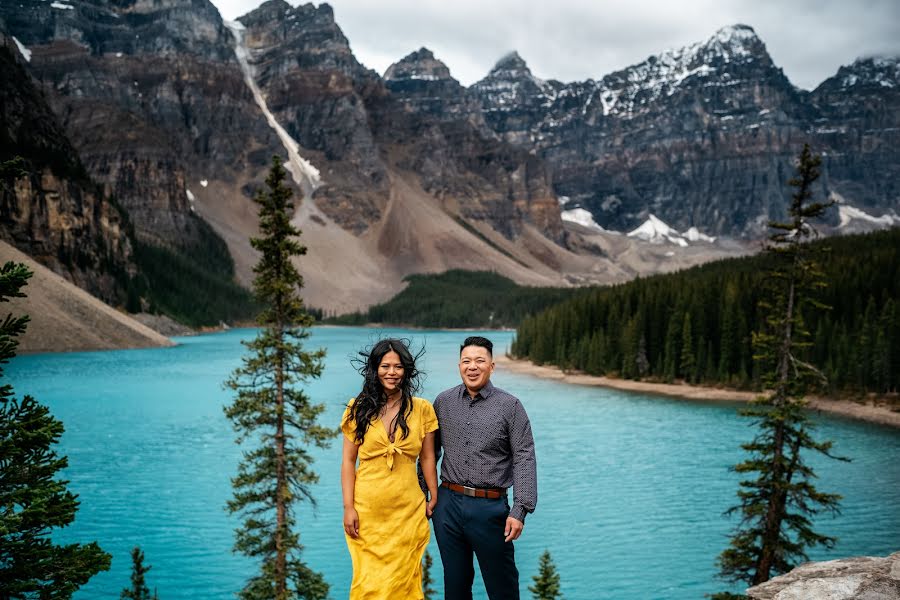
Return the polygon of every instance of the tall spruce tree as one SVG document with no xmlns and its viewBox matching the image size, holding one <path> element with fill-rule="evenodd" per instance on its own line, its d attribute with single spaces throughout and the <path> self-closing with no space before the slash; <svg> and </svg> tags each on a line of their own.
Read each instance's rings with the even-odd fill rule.
<svg viewBox="0 0 900 600">
<path fill-rule="evenodd" d="M 329 587 L 320 574 L 310 569 L 301 559 L 302 548 L 296 526 L 295 504 L 303 499 L 315 503 L 310 488 L 319 478 L 312 468 L 313 458 L 307 449 L 312 445 L 325 448 L 336 431 L 318 424 L 317 419 L 324 409 L 294 385 L 321 376 L 324 350 L 309 352 L 302 348 L 313 322 L 298 294 L 303 280 L 290 259 L 307 251 L 296 239 L 301 234 L 290 222 L 292 192 L 285 184 L 286 171 L 277 155 L 266 180 L 267 190 L 261 190 L 253 200 L 259 205 L 259 238 L 251 238 L 251 245 L 262 254 L 255 268 L 254 294 L 264 309 L 257 318 L 262 329 L 254 340 L 244 343 L 250 352 L 224 385 L 236 393 L 234 403 L 224 409 L 238 434 L 238 443 L 254 442 L 256 447 L 244 453 L 236 476 L 232 481 L 235 496 L 228 504 L 229 511 L 245 516 L 243 524 L 236 532 L 235 550 L 260 561 L 260 572 L 248 582 L 238 596 L 246 600 L 325 599 Z"/>
<path fill-rule="evenodd" d="M 120 600 L 159 600 L 156 589 L 151 596 L 149 588 L 146 584 L 145 575 L 152 567 L 143 565 L 145 557 L 143 551 L 138 547 L 134 547 L 131 552 L 132 562 L 131 587 L 123 589 L 120 594 Z"/>
<path fill-rule="evenodd" d="M 729 509 L 728 514 L 738 513 L 741 518 L 728 547 L 718 558 L 720 576 L 730 581 L 756 585 L 791 569 L 797 562 L 806 560 L 806 549 L 815 545 L 833 546 L 835 539 L 813 531 L 810 518 L 823 511 L 837 512 L 840 496 L 821 492 L 812 484 L 815 474 L 803 457 L 808 450 L 831 456 L 832 442 L 817 442 L 811 435 L 812 426 L 804 414 L 804 396 L 812 384 L 822 379 L 821 373 L 802 358 L 811 340 L 804 316 L 827 308 L 816 300 L 816 294 L 825 284 L 807 241 L 817 235 L 809 220 L 822 216 L 830 204 L 811 201 L 813 184 L 819 176 L 820 159 L 805 146 L 799 158 L 796 176 L 788 182 L 795 188 L 786 221 L 769 223 L 774 230 L 767 250 L 775 259 L 775 266 L 766 279 L 768 291 L 760 305 L 764 319 L 762 329 L 753 334 L 754 357 L 763 369 L 765 386 L 770 391 L 742 413 L 757 420 L 758 433 L 752 441 L 741 446 L 750 456 L 732 469 L 744 476 L 738 492 L 739 504 Z"/>
<path fill-rule="evenodd" d="M 539 559 L 539 571 L 537 575 L 532 576 L 534 584 L 528 588 L 535 600 L 557 600 L 562 598 L 560 587 L 560 577 L 553 562 L 549 551 L 546 549 Z"/>
<path fill-rule="evenodd" d="M 64 431 L 63 424 L 51 415 L 49 409 L 27 395 L 20 400 L 14 398 L 11 384 L 5 384 L 0 387 L 0 598 L 68 598 L 98 572 L 109 569 L 111 557 L 95 543 L 58 545 L 51 540 L 51 530 L 67 526 L 73 522 L 79 504 L 76 496 L 66 489 L 67 481 L 55 478 L 67 465 L 66 457 L 60 457 L 52 448 Z M 9 314 L 0 323 L 0 364 L 6 364 L 15 355 L 19 336 L 23 334 L 30 317 L 26 315 L 15 317 Z M 32 273 L 22 264 L 8 262 L 0 268 L 0 302 L 25 295 L 22 290 Z"/>
</svg>

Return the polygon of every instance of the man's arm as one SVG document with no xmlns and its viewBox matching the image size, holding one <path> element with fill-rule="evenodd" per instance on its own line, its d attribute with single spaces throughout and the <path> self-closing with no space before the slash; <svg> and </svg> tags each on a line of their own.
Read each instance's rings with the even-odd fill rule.
<svg viewBox="0 0 900 600">
<path fill-rule="evenodd" d="M 513 463 L 513 476 L 514 502 L 508 517 L 523 524 L 527 514 L 534 511 L 537 501 L 537 480 L 535 447 L 529 419 L 521 403 L 517 401 L 513 413 L 509 431 L 509 437 Z M 517 539 L 517 535 L 510 539 Z M 508 522 L 507 529 L 511 528 Z"/>
</svg>

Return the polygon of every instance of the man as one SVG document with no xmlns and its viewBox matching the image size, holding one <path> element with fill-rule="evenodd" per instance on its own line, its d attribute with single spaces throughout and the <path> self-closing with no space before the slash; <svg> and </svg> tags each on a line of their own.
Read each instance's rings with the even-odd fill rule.
<svg viewBox="0 0 900 600">
<path fill-rule="evenodd" d="M 525 411 L 518 399 L 493 385 L 490 380 L 495 365 L 492 357 L 493 343 L 482 337 L 468 337 L 461 346 L 459 367 L 462 384 L 440 393 L 434 401 L 439 427 L 435 440 L 437 457 L 443 451 L 437 504 L 432 518 L 443 564 L 446 600 L 471 600 L 474 575 L 473 552 L 477 559 L 490 600 L 519 600 L 518 571 L 515 564 L 513 542 L 521 535 L 526 515 L 535 509 L 537 498 L 536 459 L 531 427 Z M 515 492 L 511 509 L 506 493 L 512 485 Z"/>
</svg>

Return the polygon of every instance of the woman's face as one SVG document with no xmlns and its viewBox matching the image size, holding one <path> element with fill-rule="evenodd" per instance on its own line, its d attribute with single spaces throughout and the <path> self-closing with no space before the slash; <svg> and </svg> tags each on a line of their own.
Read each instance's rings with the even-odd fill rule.
<svg viewBox="0 0 900 600">
<path fill-rule="evenodd" d="M 388 351 L 382 358 L 378 367 L 378 378 L 385 392 L 389 395 L 399 391 L 404 374 L 404 369 L 401 362 L 400 356 L 394 351 Z"/>
</svg>

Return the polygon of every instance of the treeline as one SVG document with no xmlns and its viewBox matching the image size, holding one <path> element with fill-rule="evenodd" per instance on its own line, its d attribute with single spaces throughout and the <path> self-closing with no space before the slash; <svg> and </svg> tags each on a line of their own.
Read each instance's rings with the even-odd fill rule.
<svg viewBox="0 0 900 600">
<path fill-rule="evenodd" d="M 752 332 L 759 330 L 759 303 L 764 292 L 763 279 L 774 258 L 764 255 L 715 262 L 673 274 L 654 276 L 611 287 L 592 289 L 522 321 L 511 349 L 514 356 L 591 374 L 708 384 L 722 384 L 748 389 L 760 389 L 760 374 L 751 349 Z M 900 228 L 886 231 L 817 241 L 812 245 L 821 252 L 819 260 L 828 285 L 818 291 L 818 300 L 832 308 L 806 315 L 806 324 L 815 337 L 804 358 L 821 370 L 828 380 L 826 391 L 895 392 L 900 388 Z"/>
<path fill-rule="evenodd" d="M 452 270 L 441 274 L 413 275 L 406 278 L 408 286 L 388 302 L 371 307 L 368 311 L 324 319 L 327 324 L 360 325 L 368 323 L 443 328 L 497 328 L 514 327 L 527 315 L 544 309 L 572 296 L 577 291 L 571 288 L 542 288 L 521 286 L 495 272 Z"/>
</svg>

